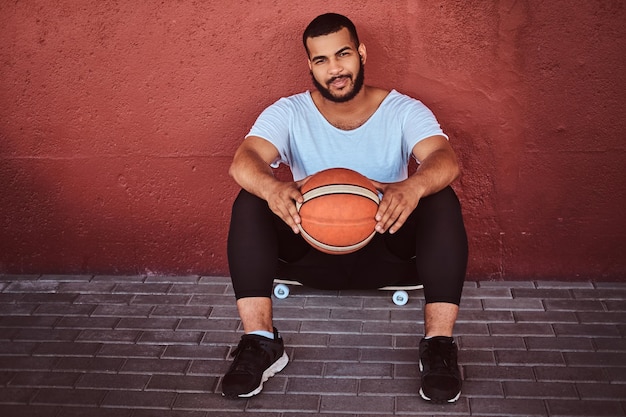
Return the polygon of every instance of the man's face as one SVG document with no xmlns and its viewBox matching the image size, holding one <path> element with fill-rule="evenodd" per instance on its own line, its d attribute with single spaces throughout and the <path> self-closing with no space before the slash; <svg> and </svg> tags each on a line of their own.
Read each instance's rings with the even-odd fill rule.
<svg viewBox="0 0 626 417">
<path fill-rule="evenodd" d="M 309 52 L 309 65 L 314 85 L 324 98 L 336 102 L 346 102 L 357 96 L 363 85 L 364 77 L 365 48 L 362 44 L 357 48 L 350 36 L 348 29 L 342 27 L 340 31 L 326 35 L 307 39 L 307 44 Z"/>
</svg>

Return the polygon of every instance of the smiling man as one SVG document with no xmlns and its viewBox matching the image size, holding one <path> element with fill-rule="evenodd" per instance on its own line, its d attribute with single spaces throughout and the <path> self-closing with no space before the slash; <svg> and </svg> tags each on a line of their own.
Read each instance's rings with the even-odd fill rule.
<svg viewBox="0 0 626 417">
<path fill-rule="evenodd" d="M 467 261 L 467 239 L 458 199 L 449 185 L 460 175 L 456 156 L 432 112 L 417 100 L 393 90 L 386 90 L 364 84 L 364 70 L 367 59 L 367 48 L 360 42 L 353 22 L 341 15 L 330 13 L 316 17 L 304 31 L 303 41 L 308 57 L 308 64 L 316 89 L 281 99 L 263 111 L 236 152 L 229 173 L 242 188 L 233 206 L 228 242 L 228 258 L 233 285 L 244 333 L 238 346 L 233 352 L 234 361 L 222 381 L 223 394 L 228 397 L 250 397 L 261 392 L 264 382 L 288 364 L 283 341 L 273 323 L 271 292 L 273 279 L 287 269 L 290 278 L 312 287 L 328 289 L 377 288 L 406 281 L 407 277 L 425 286 L 424 334 L 419 344 L 421 383 L 419 394 L 423 399 L 436 402 L 455 402 L 461 394 L 461 379 L 457 361 L 457 347 L 452 336 L 460 302 Z M 296 204 L 304 199 L 298 189 L 310 175 L 333 166 L 353 169 L 370 178 L 383 195 L 376 217 L 376 236 L 366 247 L 354 253 L 340 256 L 323 254 L 310 247 L 299 234 Z M 294 181 L 285 182 L 275 178 L 272 171 L 280 162 L 290 166 Z M 415 158 L 419 165 L 415 173 L 408 175 L 409 158 Z"/>
</svg>

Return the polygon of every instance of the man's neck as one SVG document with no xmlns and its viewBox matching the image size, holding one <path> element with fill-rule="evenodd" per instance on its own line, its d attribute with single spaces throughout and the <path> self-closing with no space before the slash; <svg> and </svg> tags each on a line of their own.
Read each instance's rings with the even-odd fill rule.
<svg viewBox="0 0 626 417">
<path fill-rule="evenodd" d="M 350 100 L 343 102 L 337 102 L 326 98 L 316 91 L 316 96 L 314 101 L 320 110 L 329 112 L 336 115 L 351 114 L 361 109 L 367 105 L 370 94 L 371 87 L 364 85 L 357 95 Z"/>
</svg>

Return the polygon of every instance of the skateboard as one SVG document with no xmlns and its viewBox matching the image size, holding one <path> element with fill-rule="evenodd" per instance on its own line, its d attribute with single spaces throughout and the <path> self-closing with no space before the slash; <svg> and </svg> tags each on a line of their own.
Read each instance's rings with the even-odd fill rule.
<svg viewBox="0 0 626 417">
<path fill-rule="evenodd" d="M 424 289 L 422 284 L 415 284 L 413 285 L 395 285 L 382 287 L 377 290 L 384 291 L 394 291 L 392 298 L 393 303 L 399 306 L 407 304 L 409 297 L 408 291 Z M 290 292 L 289 286 L 302 286 L 303 284 L 294 280 L 278 279 L 274 279 L 275 286 L 273 292 L 277 299 L 284 299 L 288 297 Z"/>
</svg>

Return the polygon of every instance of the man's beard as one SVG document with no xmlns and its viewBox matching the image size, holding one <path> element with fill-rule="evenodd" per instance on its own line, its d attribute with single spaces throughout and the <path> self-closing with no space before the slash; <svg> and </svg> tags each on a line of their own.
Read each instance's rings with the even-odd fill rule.
<svg viewBox="0 0 626 417">
<path fill-rule="evenodd" d="M 364 65 L 360 61 L 359 70 L 354 80 L 354 84 L 352 90 L 344 96 L 337 97 L 332 94 L 329 89 L 325 88 L 322 84 L 318 82 L 311 71 L 311 75 L 313 83 L 316 88 L 324 98 L 337 103 L 341 103 L 349 101 L 355 97 L 359 93 L 363 86 L 364 82 Z M 329 83 L 333 81 L 335 79 L 330 79 Z"/>
</svg>

